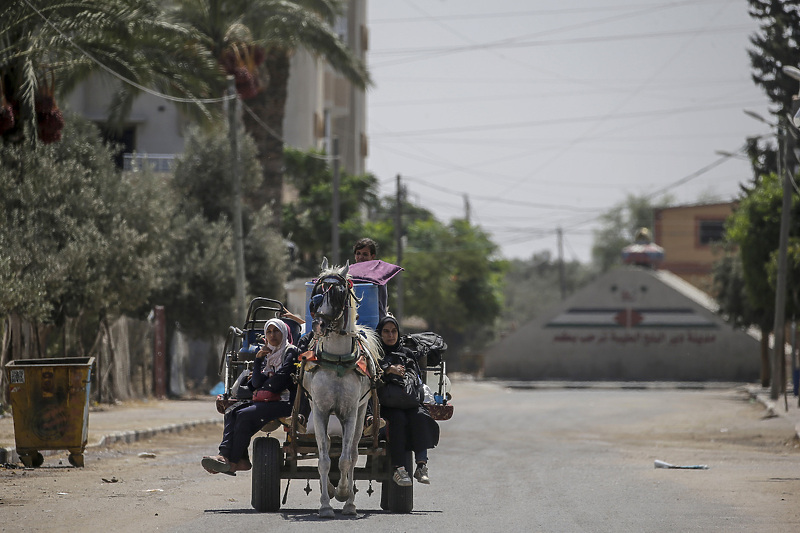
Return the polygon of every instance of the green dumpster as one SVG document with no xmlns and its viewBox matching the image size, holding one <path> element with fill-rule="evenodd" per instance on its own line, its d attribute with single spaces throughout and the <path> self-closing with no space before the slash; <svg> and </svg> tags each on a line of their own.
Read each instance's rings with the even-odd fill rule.
<svg viewBox="0 0 800 533">
<path fill-rule="evenodd" d="M 43 465 L 43 457 L 39 450 L 69 450 L 69 463 L 77 467 L 84 467 L 84 451 L 88 438 L 88 412 L 90 392 L 91 368 L 94 363 L 94 357 L 76 357 L 17 360 L 9 362 L 5 368 L 9 385 L 9 393 L 13 416 L 16 450 L 24 466 L 37 467 Z"/>
</svg>

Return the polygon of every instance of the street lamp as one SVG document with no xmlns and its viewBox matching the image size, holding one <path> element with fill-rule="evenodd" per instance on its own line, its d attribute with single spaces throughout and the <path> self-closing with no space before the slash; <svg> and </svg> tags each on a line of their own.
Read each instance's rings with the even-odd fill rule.
<svg viewBox="0 0 800 533">
<path fill-rule="evenodd" d="M 792 190 L 791 181 L 788 176 L 783 170 L 783 154 L 784 140 L 783 129 L 780 124 L 774 124 L 766 120 L 759 114 L 749 110 L 744 110 L 745 114 L 762 122 L 778 129 L 778 175 L 783 185 L 783 193 L 779 241 L 778 268 L 777 274 L 774 315 L 773 332 L 774 343 L 771 364 L 770 382 L 771 384 L 770 397 L 773 401 L 778 399 L 780 394 L 782 369 L 785 359 L 785 315 L 787 275 L 787 254 Z"/>
<path fill-rule="evenodd" d="M 794 143 L 800 136 L 800 89 L 797 94 L 793 96 L 792 101 L 794 114 L 793 118 L 790 111 L 788 118 L 788 128 L 790 135 L 787 139 L 788 148 L 793 148 Z M 795 150 L 787 149 L 787 180 L 790 180 L 795 171 L 796 165 L 789 165 L 788 156 L 789 153 L 794 153 L 795 157 L 795 161 L 800 158 L 800 154 Z M 787 65 L 782 68 L 784 73 L 797 81 L 800 81 L 800 69 Z M 798 368 L 796 362 L 795 355 L 793 349 L 792 358 L 792 378 L 795 385 L 795 393 L 797 393 L 798 373 Z M 797 403 L 800 405 L 800 398 Z"/>
<path fill-rule="evenodd" d="M 792 66 L 783 66 L 783 72 L 794 79 L 800 82 L 800 69 Z M 799 107 L 793 117 L 792 120 L 793 125 L 797 128 L 800 128 L 800 107 Z M 800 98 L 800 90 L 794 98 L 796 100 Z"/>
</svg>

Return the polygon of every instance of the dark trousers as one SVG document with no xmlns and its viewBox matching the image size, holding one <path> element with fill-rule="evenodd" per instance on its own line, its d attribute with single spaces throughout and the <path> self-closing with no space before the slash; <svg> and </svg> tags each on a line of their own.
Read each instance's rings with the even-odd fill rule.
<svg viewBox="0 0 800 533">
<path fill-rule="evenodd" d="M 381 415 L 388 423 L 387 428 L 389 449 L 393 466 L 404 465 L 406 451 L 414 451 L 416 462 L 427 462 L 427 451 L 430 446 L 431 439 L 429 433 L 426 415 L 417 408 L 404 409 L 381 407 Z"/>
<path fill-rule="evenodd" d="M 248 448 L 252 437 L 268 422 L 275 419 L 291 415 L 292 405 L 288 402 L 277 401 L 273 402 L 254 402 L 239 407 L 224 415 L 224 421 L 223 435 L 219 450 L 220 454 L 235 463 L 242 459 L 248 457 Z"/>
</svg>

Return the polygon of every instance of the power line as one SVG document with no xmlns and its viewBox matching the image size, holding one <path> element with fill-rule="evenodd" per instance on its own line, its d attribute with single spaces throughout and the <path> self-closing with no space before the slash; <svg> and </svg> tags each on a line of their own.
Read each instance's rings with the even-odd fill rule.
<svg viewBox="0 0 800 533">
<path fill-rule="evenodd" d="M 423 134 L 433 135 L 454 133 L 458 132 L 475 131 L 481 132 L 504 129 L 512 129 L 537 126 L 548 126 L 575 123 L 585 123 L 595 121 L 622 120 L 688 113 L 693 113 L 733 108 L 750 105 L 754 105 L 753 101 L 747 101 L 683 107 L 679 108 L 607 114 L 584 117 L 563 118 L 516 122 L 511 122 L 470 126 L 459 126 L 384 133 L 374 133 L 372 137 L 392 137 L 417 136 Z"/>
<path fill-rule="evenodd" d="M 583 37 L 517 42 L 503 42 L 461 46 L 406 49 L 394 49 L 383 52 L 377 51 L 371 51 L 375 55 L 404 55 L 411 56 L 404 59 L 373 64 L 373 67 L 379 68 L 419 60 L 430 59 L 432 55 L 439 55 L 473 51 L 484 51 L 494 49 L 501 49 L 524 48 L 579 44 L 588 44 L 608 42 L 618 42 L 634 40 L 647 40 L 661 38 L 668 38 L 730 33 L 736 33 L 752 29 L 750 25 L 732 25 L 713 29 L 702 29 L 698 28 L 660 32 L 612 35 L 593 37 Z"/>
<path fill-rule="evenodd" d="M 508 205 L 514 205 L 530 207 L 535 207 L 549 209 L 566 209 L 576 211 L 598 211 L 603 209 L 598 207 L 582 208 L 573 205 L 559 204 L 552 204 L 514 200 L 513 198 L 504 198 L 493 196 L 469 194 L 470 199 L 480 199 L 492 201 L 501 201 Z M 459 196 L 463 196 L 464 192 L 434 185 L 412 177 L 404 176 L 405 179 L 442 192 Z"/>
<path fill-rule="evenodd" d="M 432 57 L 451 54 L 467 50 L 487 50 L 492 47 L 505 45 L 509 43 L 517 43 L 523 39 L 561 33 L 621 20 L 627 18 L 637 17 L 643 15 L 666 9 L 697 4 L 694 0 L 685 0 L 685 1 L 646 7 L 633 12 L 586 22 L 577 23 L 557 28 L 550 28 L 546 30 L 511 38 L 504 39 L 490 43 L 476 44 L 469 40 L 471 46 L 444 49 L 440 51 L 423 52 L 424 57 L 415 57 L 388 62 L 383 64 L 373 65 L 378 67 L 401 63 L 405 63 L 422 59 L 428 59 Z"/>
<path fill-rule="evenodd" d="M 402 17 L 386 19 L 372 19 L 369 24 L 393 24 L 425 21 L 430 20 L 445 20 L 449 21 L 478 19 L 483 20 L 491 18 L 516 18 L 528 16 L 538 16 L 572 14 L 584 14 L 592 12 L 604 12 L 635 9 L 642 7 L 638 4 L 623 4 L 621 5 L 599 6 L 588 6 L 577 8 L 544 9 L 500 12 L 494 12 L 438 16 L 410 17 Z M 728 2 L 730 0 L 694 0 L 693 4 Z M 674 6 L 676 2 L 670 2 L 653 7 L 669 7 Z"/>
<path fill-rule="evenodd" d="M 187 98 L 174 97 L 169 95 L 152 90 L 118 73 L 98 60 L 92 55 L 77 44 L 49 20 L 41 11 L 31 4 L 29 0 L 22 1 L 39 16 L 43 19 L 45 23 L 53 29 L 62 37 L 85 56 L 100 67 L 105 71 L 121 81 L 146 93 L 172 102 L 201 104 L 210 103 L 216 103 L 225 102 L 238 96 L 236 95 L 228 95 L 217 98 L 209 98 L 199 99 L 191 96 Z"/>
</svg>

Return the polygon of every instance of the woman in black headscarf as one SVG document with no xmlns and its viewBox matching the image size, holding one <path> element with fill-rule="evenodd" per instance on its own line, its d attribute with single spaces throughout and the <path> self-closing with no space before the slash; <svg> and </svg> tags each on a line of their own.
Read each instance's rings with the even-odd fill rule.
<svg viewBox="0 0 800 533">
<path fill-rule="evenodd" d="M 438 424 L 433 420 L 424 404 L 420 403 L 417 407 L 406 409 L 394 408 L 381 405 L 381 416 L 389 423 L 387 428 L 390 454 L 394 471 L 393 478 L 394 482 L 401 486 L 409 486 L 413 483 L 405 467 L 405 456 L 408 451 L 414 451 L 416 463 L 414 476 L 420 483 L 429 484 L 428 461 L 427 450 L 438 444 L 439 434 Z M 376 329 L 381 338 L 384 354 L 381 365 L 385 378 L 390 379 L 392 375 L 403 377 L 407 369 L 412 369 L 420 379 L 420 369 L 412 351 L 400 344 L 400 334 L 398 322 L 393 316 L 387 315 L 378 324 Z"/>
</svg>

